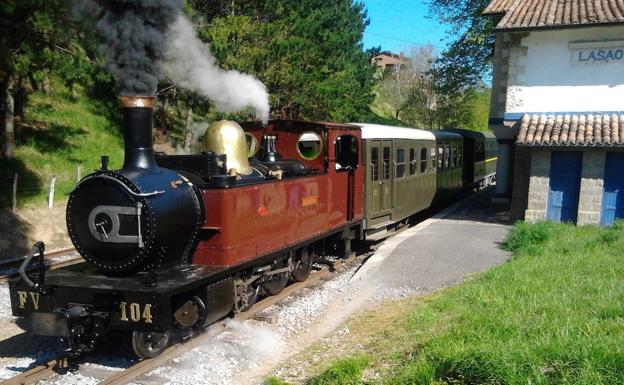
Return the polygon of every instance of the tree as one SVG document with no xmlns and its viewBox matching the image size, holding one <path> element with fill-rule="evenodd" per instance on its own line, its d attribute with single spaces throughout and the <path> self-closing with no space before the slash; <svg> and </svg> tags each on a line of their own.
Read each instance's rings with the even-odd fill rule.
<svg viewBox="0 0 624 385">
<path fill-rule="evenodd" d="M 377 47 L 373 47 L 366 49 L 365 53 L 366 52 L 369 58 L 369 61 L 373 59 L 375 57 L 379 55 L 382 51 L 382 47 L 380 46 L 375 46 Z"/>
<path fill-rule="evenodd" d="M 203 16 L 210 22 L 199 27 L 201 37 L 210 44 L 212 52 L 222 67 L 254 74 L 267 85 L 270 94 L 273 113 L 285 117 L 317 120 L 354 121 L 366 112 L 372 99 L 373 71 L 362 45 L 362 37 L 367 21 L 363 5 L 346 0 L 328 2 L 321 0 L 302 0 L 294 8 L 289 0 L 245 1 L 233 6 L 217 1 L 228 14 L 216 15 L 212 13 Z M 203 8 L 196 2 L 200 14 Z"/>
<path fill-rule="evenodd" d="M 434 75 L 446 94 L 459 93 L 478 86 L 491 71 L 490 58 L 494 41 L 493 30 L 494 24 L 491 18 L 483 17 L 482 12 L 491 0 L 430 0 L 429 7 L 431 14 L 437 17 L 440 22 L 451 25 L 450 36 L 455 37 L 448 49 L 444 50 L 434 66 Z"/>
<path fill-rule="evenodd" d="M 393 108 L 395 119 L 401 119 L 412 125 L 422 125 L 424 117 L 421 113 L 435 104 L 435 94 L 433 90 L 433 81 L 430 73 L 432 64 L 435 58 L 435 51 L 433 46 L 423 46 L 421 47 L 412 47 L 410 55 L 406 57 L 404 63 L 387 68 L 379 81 L 378 90 L 381 99 Z M 402 112 L 407 112 L 407 116 L 403 116 Z"/>
<path fill-rule="evenodd" d="M 4 111 L 4 138 L 3 142 L 4 156 L 9 158 L 14 156 L 15 148 L 15 133 L 14 126 L 16 93 L 19 107 L 25 103 L 23 88 L 24 78 L 30 78 L 35 83 L 42 72 L 72 57 L 74 52 L 71 43 L 71 34 L 68 26 L 72 25 L 71 12 L 65 6 L 63 0 L 6 0 L 0 6 L 0 75 L 2 79 L 3 90 L 2 95 L 2 104 Z"/>
</svg>

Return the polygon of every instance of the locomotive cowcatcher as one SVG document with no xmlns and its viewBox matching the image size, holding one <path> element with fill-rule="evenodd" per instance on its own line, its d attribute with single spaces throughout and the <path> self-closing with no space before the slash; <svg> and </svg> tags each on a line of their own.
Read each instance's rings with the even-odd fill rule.
<svg viewBox="0 0 624 385">
<path fill-rule="evenodd" d="M 361 133 L 358 126 L 285 120 L 270 121 L 266 126 L 256 122 L 245 125 L 246 134 L 237 123 L 222 121 L 210 126 L 204 138 L 202 154 L 169 156 L 154 154 L 152 140 L 153 96 L 120 97 L 123 105 L 125 156 L 121 170 L 108 170 L 108 158 L 103 157 L 100 169 L 82 179 L 69 195 L 66 218 L 69 237 L 86 262 L 47 272 L 40 262 L 38 275 L 28 276 L 22 268 L 21 277 L 9 282 L 13 315 L 30 319 L 33 333 L 60 337 L 74 354 L 92 350 L 103 335 L 113 331 L 129 332 L 134 352 L 141 357 L 154 357 L 165 349 L 172 331 L 198 329 L 232 313 L 248 310 L 260 294 L 275 295 L 291 281 L 303 281 L 308 277 L 316 257 L 335 247 L 348 254 L 350 241 L 361 231 L 364 166 L 360 165 Z M 44 247 L 39 243 L 34 247 L 31 257 L 38 253 L 42 262 Z"/>
</svg>

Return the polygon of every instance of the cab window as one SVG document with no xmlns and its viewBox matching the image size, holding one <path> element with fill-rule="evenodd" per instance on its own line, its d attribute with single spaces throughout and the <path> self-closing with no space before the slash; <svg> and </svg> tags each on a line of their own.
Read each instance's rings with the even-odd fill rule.
<svg viewBox="0 0 624 385">
<path fill-rule="evenodd" d="M 297 144 L 297 151 L 302 158 L 308 160 L 313 160 L 317 158 L 321 153 L 323 148 L 322 141 L 320 135 L 315 132 L 305 132 L 299 136 Z"/>
<path fill-rule="evenodd" d="M 354 170 L 358 167 L 359 152 L 358 139 L 352 135 L 343 135 L 336 138 L 335 147 L 336 164 L 335 166 L 337 171 L 349 171 Z"/>
</svg>

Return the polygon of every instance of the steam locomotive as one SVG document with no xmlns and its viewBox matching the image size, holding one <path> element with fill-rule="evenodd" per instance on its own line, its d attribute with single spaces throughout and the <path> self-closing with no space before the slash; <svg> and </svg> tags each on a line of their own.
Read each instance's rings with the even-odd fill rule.
<svg viewBox="0 0 624 385">
<path fill-rule="evenodd" d="M 21 277 L 9 283 L 13 315 L 30 319 L 33 333 L 60 337 L 74 355 L 93 350 L 101 337 L 112 331 L 129 332 L 134 353 L 143 358 L 155 357 L 167 347 L 172 331 L 199 329 L 232 313 L 247 311 L 261 295 L 276 295 L 291 281 L 303 281 L 309 276 L 315 259 L 331 251 L 349 255 L 352 240 L 376 240 L 387 236 L 412 214 L 465 190 L 494 180 L 496 142 L 482 135 L 460 131 L 435 132 L 360 124 L 342 124 L 273 119 L 266 126 L 254 121 L 241 125 L 226 121 L 216 122 L 207 129 L 201 154 L 172 156 L 154 154 L 152 139 L 153 97 L 120 97 L 123 107 L 125 158 L 121 170 L 109 170 L 107 158 L 103 156 L 100 169 L 82 179 L 69 195 L 66 216 L 69 237 L 86 262 L 47 272 L 42 263 L 35 278 L 21 270 Z M 39 242 L 31 253 L 43 259 L 44 246 Z"/>
</svg>

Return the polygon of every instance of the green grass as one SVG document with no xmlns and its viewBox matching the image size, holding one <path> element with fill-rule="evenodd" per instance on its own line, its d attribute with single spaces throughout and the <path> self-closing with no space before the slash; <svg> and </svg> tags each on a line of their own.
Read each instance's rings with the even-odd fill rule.
<svg viewBox="0 0 624 385">
<path fill-rule="evenodd" d="M 375 328 L 379 334 L 365 343 L 370 359 L 365 367 L 358 367 L 358 373 L 338 366 L 311 380 L 310 384 L 341 383 L 321 381 L 329 375 L 333 378 L 349 377 L 349 384 L 379 383 L 386 384 L 623 384 L 624 379 L 624 226 L 621 222 L 612 228 L 582 227 L 549 223 L 517 224 L 503 246 L 515 254 L 509 263 L 496 267 L 471 281 L 421 300 L 412 300 L 389 306 L 406 307 L 405 311 L 389 308 L 354 321 L 353 330 Z M 364 369 L 382 372 L 381 376 L 373 380 L 352 379 Z M 391 320 L 384 319 L 383 311 L 400 314 Z"/>
<path fill-rule="evenodd" d="M 354 356 L 339 360 L 335 362 L 320 375 L 308 381 L 306 385 L 357 385 L 361 383 L 360 379 L 363 371 L 369 363 L 370 361 L 369 357 L 365 355 L 354 355 Z M 266 382 L 267 385 L 288 385 L 290 384 L 276 377 L 269 377 Z"/>
<path fill-rule="evenodd" d="M 111 168 L 120 167 L 123 161 L 123 143 L 119 129 L 119 109 L 114 100 L 103 102 L 90 98 L 80 86 L 75 86 L 73 92 L 69 92 L 60 82 L 54 82 L 50 97 L 40 92 L 29 93 L 27 106 L 25 110 L 24 123 L 19 130 L 15 159 L 0 159 L 0 170 L 5 173 L 19 172 L 18 195 L 19 205 L 35 205 L 45 203 L 49 182 L 52 175 L 57 176 L 55 200 L 63 200 L 76 181 L 77 167 L 81 166 L 83 176 L 99 166 L 100 155 L 109 155 L 111 159 Z M 0 194 L 0 206 L 8 204 L 8 193 Z"/>
<path fill-rule="evenodd" d="M 356 385 L 360 383 L 360 379 L 362 372 L 369 362 L 369 358 L 365 356 L 359 355 L 356 356 L 340 360 L 332 364 L 329 368 L 316 378 L 311 379 L 308 383 L 308 385 Z"/>
</svg>

